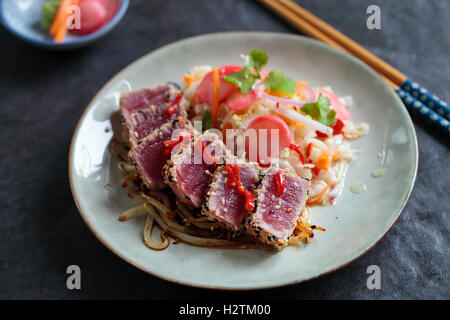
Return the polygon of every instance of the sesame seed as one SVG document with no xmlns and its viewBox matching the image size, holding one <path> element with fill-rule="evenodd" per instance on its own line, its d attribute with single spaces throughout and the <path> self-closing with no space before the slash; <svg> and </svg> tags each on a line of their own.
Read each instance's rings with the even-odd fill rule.
<svg viewBox="0 0 450 320">
<path fill-rule="evenodd" d="M 281 206 L 277 205 L 276 204 L 275 209 L 277 209 L 277 210 L 281 208 Z"/>
<path fill-rule="evenodd" d="M 224 212 L 228 212 L 228 209 L 226 208 L 224 208 Z"/>
<path fill-rule="evenodd" d="M 222 197 L 221 199 L 221 203 L 224 204 L 225 204 L 225 198 Z"/>
<path fill-rule="evenodd" d="M 272 193 L 271 198 L 271 200 L 274 201 L 275 199 L 275 197 Z"/>
</svg>

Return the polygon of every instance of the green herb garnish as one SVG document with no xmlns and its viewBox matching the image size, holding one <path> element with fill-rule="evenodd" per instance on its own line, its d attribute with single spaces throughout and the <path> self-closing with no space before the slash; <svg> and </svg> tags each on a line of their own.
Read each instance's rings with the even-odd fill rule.
<svg viewBox="0 0 450 320">
<path fill-rule="evenodd" d="M 42 29 L 48 32 L 50 29 L 56 15 L 58 9 L 62 1 L 58 0 L 52 0 L 44 3 L 42 7 L 42 11 L 41 24 Z"/>
<path fill-rule="evenodd" d="M 268 62 L 268 57 L 266 52 L 261 50 L 256 50 L 256 49 L 251 51 L 248 57 L 249 57 L 248 67 L 253 70 L 253 68 L 257 71 L 258 75 L 258 78 L 260 78 L 259 72 Z"/>
<path fill-rule="evenodd" d="M 234 84 L 239 87 L 241 92 L 245 94 L 249 93 L 252 89 L 253 86 L 256 81 L 261 78 L 260 72 L 262 68 L 266 65 L 268 61 L 268 57 L 265 51 L 258 50 L 254 49 L 256 50 L 252 50 L 248 56 L 248 64 L 240 71 L 236 72 L 224 77 L 226 81 Z M 252 71 L 256 69 L 256 73 Z"/>
<path fill-rule="evenodd" d="M 247 66 L 244 66 L 242 70 L 231 74 L 223 78 L 228 82 L 232 83 L 239 87 L 241 92 L 245 94 L 249 93 L 251 91 L 254 84 L 259 77 Z"/>
<path fill-rule="evenodd" d="M 295 81 L 289 78 L 283 73 L 279 71 L 271 71 L 268 76 L 264 81 L 266 88 L 275 93 L 277 92 L 281 93 L 286 96 L 292 97 L 295 93 L 295 89 L 298 87 Z"/>
<path fill-rule="evenodd" d="M 212 122 L 212 117 L 211 113 L 207 110 L 205 110 L 202 115 L 202 131 L 205 131 L 210 129 L 213 127 Z"/>
<path fill-rule="evenodd" d="M 305 113 L 315 120 L 327 126 L 331 126 L 336 120 L 336 112 L 329 108 L 331 104 L 330 100 L 321 94 L 320 94 L 316 102 L 306 104 L 300 109 Z"/>
</svg>

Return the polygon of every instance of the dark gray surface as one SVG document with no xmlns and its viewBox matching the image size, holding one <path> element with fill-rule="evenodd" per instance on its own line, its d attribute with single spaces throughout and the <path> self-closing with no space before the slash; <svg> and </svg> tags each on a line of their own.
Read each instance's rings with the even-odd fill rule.
<svg viewBox="0 0 450 320">
<path fill-rule="evenodd" d="M 131 266 L 113 254 L 96 239 L 81 219 L 70 193 L 67 168 L 69 146 L 73 131 L 84 108 L 108 79 L 137 58 L 165 44 L 198 34 L 232 30 L 260 30 L 286 32 L 296 32 L 255 1 L 224 0 L 220 1 L 133 0 L 126 16 L 116 30 L 100 43 L 90 48 L 64 53 L 47 52 L 27 46 L 0 28 L 0 142 L 0 204 L 1 212 L 0 235 L 0 298 L 62 298 L 67 299 L 90 298 L 252 298 L 361 299 L 450 298 L 449 271 L 450 151 L 445 142 L 420 123 L 415 125 L 420 149 L 420 161 L 416 185 L 401 218 L 380 243 L 360 260 L 328 276 L 290 287 L 250 292 L 217 292 L 180 286 L 153 277 Z M 446 100 L 450 102 L 450 34 L 447 29 L 450 18 L 450 2 L 434 0 L 397 1 L 355 0 L 350 1 L 302 0 L 304 7 L 321 17 Z M 369 4 L 379 4 L 382 12 L 382 30 L 370 31 L 365 27 L 366 9 Z M 66 290 L 66 267 L 75 263 L 82 268 L 82 291 Z M 367 290 L 366 285 L 366 268 L 373 263 L 381 267 L 381 290 Z"/>
</svg>

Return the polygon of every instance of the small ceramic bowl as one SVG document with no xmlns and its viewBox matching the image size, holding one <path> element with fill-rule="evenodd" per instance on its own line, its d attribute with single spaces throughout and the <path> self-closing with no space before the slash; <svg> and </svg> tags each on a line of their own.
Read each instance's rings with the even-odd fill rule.
<svg viewBox="0 0 450 320">
<path fill-rule="evenodd" d="M 41 29 L 40 23 L 42 7 L 46 0 L 0 0 L 0 23 L 14 35 L 33 45 L 49 49 L 60 50 L 74 49 L 91 44 L 104 36 L 116 26 L 124 16 L 129 4 L 129 0 L 119 0 L 120 4 L 119 10 L 111 21 L 99 30 L 89 35 L 74 35 L 69 33 L 61 43 L 57 43 L 53 41 L 46 32 Z"/>
</svg>

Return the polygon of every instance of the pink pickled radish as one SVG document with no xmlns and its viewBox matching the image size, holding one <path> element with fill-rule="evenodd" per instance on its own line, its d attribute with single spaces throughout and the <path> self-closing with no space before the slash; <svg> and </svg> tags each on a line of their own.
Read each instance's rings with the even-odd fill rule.
<svg viewBox="0 0 450 320">
<path fill-rule="evenodd" d="M 84 35 L 92 33 L 96 31 L 100 28 L 107 23 L 108 12 L 103 2 L 98 0 L 82 0 L 79 5 L 80 11 L 80 29 L 76 29 L 70 30 L 75 33 Z"/>
<path fill-rule="evenodd" d="M 319 94 L 321 94 L 330 99 L 331 104 L 330 108 L 336 111 L 336 117 L 342 120 L 351 120 L 350 113 L 346 107 L 335 94 L 330 91 L 326 89 L 315 89 L 314 92 L 316 96 L 316 100 L 319 96 Z"/>
<path fill-rule="evenodd" d="M 248 129 L 255 129 L 258 139 L 258 145 L 257 147 L 258 153 L 255 160 L 255 156 L 248 152 L 252 150 L 248 143 L 246 143 L 246 151 L 248 156 L 251 161 L 257 161 L 262 164 L 266 164 L 270 163 L 270 159 L 276 158 L 281 150 L 287 147 L 291 144 L 291 133 L 288 126 L 283 120 L 278 117 L 270 115 L 264 115 L 256 118 L 248 125 Z M 272 154 L 271 149 L 272 148 L 271 141 L 271 130 L 273 129 L 278 130 L 278 141 L 275 142 L 278 144 L 277 154 Z M 260 130 L 267 129 L 267 137 L 266 141 L 261 140 L 259 139 L 263 139 L 263 136 L 260 137 Z M 260 148 L 266 148 L 266 152 L 263 151 L 262 153 L 268 155 L 260 159 Z"/>
<path fill-rule="evenodd" d="M 239 88 L 236 88 L 230 96 L 226 101 L 228 108 L 232 110 L 239 110 L 244 109 L 248 107 L 252 104 L 259 99 L 258 95 L 254 89 L 250 93 L 246 94 L 241 93 Z"/>
<path fill-rule="evenodd" d="M 225 81 L 223 77 L 230 74 L 241 70 L 243 67 L 232 65 L 227 65 L 219 68 L 219 103 L 223 103 L 232 93 L 236 87 L 235 85 L 229 82 Z M 213 86 L 214 88 L 213 77 L 212 72 L 208 72 L 204 77 L 202 81 L 198 86 L 195 94 L 197 98 L 201 103 L 205 103 L 212 106 Z"/>
</svg>

